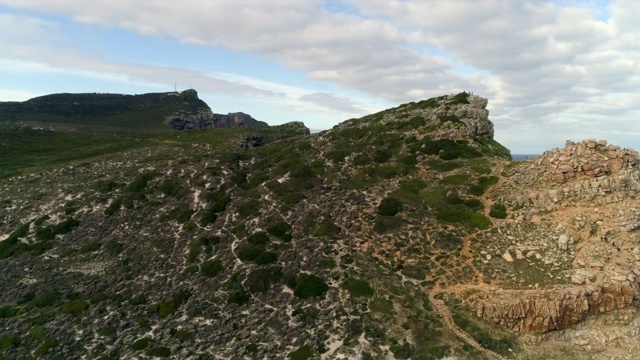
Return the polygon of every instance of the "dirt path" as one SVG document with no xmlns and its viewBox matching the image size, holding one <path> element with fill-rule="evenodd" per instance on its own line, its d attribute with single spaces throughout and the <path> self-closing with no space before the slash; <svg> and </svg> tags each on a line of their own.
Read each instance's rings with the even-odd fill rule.
<svg viewBox="0 0 640 360">
<path fill-rule="evenodd" d="M 450 312 L 445 303 L 441 300 L 436 299 L 436 295 L 447 292 L 459 295 L 465 291 L 471 289 L 476 289 L 487 290 L 494 287 L 487 284 L 483 283 L 483 274 L 476 270 L 475 277 L 481 282 L 478 284 L 458 284 L 453 286 L 441 287 L 436 287 L 429 292 L 428 296 L 433 308 L 442 319 L 444 326 L 453 333 L 472 347 L 485 354 L 488 359 L 507 359 L 501 355 L 484 347 L 480 344 L 467 333 L 458 327 L 454 322 Z M 493 202 L 490 198 L 495 188 L 503 180 L 502 173 L 505 164 L 501 162 L 495 168 L 493 174 L 499 178 L 498 183 L 490 186 L 480 198 L 484 206 L 485 216 L 488 217 Z M 460 255 L 466 258 L 461 267 L 473 266 L 473 256 L 471 252 L 471 242 L 480 231 L 476 231 L 467 235 L 463 239 L 463 246 Z"/>
<path fill-rule="evenodd" d="M 485 354 L 490 359 L 506 359 L 506 358 L 482 346 L 467 333 L 458 327 L 454 322 L 448 308 L 443 301 L 435 298 L 436 295 L 441 292 L 439 289 L 434 289 L 429 292 L 428 296 L 433 308 L 441 318 L 444 326 L 458 337 L 477 350 Z"/>
</svg>

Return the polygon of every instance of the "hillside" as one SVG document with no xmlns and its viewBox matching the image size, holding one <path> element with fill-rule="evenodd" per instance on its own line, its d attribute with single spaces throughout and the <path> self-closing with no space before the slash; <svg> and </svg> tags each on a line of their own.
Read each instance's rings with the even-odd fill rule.
<svg viewBox="0 0 640 360">
<path fill-rule="evenodd" d="M 63 130 L 73 130 L 85 132 L 110 133 L 136 133 L 165 132 L 173 129 L 227 127 L 263 127 L 268 125 L 242 113 L 234 113 L 226 115 L 212 113 L 210 107 L 199 98 L 196 90 L 187 90 L 182 92 L 152 93 L 133 95 L 93 93 L 75 94 L 54 94 L 37 97 L 23 102 L 0 102 L 0 123 L 7 125 L 31 125 L 45 127 L 53 127 Z M 209 122 L 186 125 L 193 122 L 197 118 L 210 118 Z M 177 123 L 183 126 L 173 126 Z"/>
<path fill-rule="evenodd" d="M 262 128 L 250 136 L 222 135 L 217 131 L 180 132 L 186 136 L 147 143 L 103 156 L 61 160 L 54 166 L 0 179 L 0 287 L 0 352 L 5 357 L 126 359 L 162 357 L 204 359 L 224 358 L 361 359 L 604 358 L 631 356 L 637 352 L 638 249 L 635 229 L 640 225 L 638 153 L 599 142 L 570 143 L 527 162 L 511 162 L 508 150 L 495 141 L 484 98 L 463 93 L 403 105 L 358 119 L 352 119 L 319 134 L 295 136 L 295 131 L 260 142 Z"/>
</svg>

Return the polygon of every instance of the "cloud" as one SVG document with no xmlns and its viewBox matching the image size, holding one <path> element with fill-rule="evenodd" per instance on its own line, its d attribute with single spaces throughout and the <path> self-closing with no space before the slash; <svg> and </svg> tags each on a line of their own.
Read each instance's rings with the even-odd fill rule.
<svg viewBox="0 0 640 360">
<path fill-rule="evenodd" d="M 361 108 L 353 101 L 347 98 L 339 96 L 335 94 L 314 92 L 300 97 L 298 100 L 315 104 L 323 108 L 327 108 L 334 109 L 340 112 L 351 114 L 361 114 L 365 113 L 365 109 Z"/>
<path fill-rule="evenodd" d="M 171 37 L 186 43 L 225 48 L 254 54 L 306 73 L 310 81 L 326 81 L 388 101 L 400 103 L 463 90 L 473 91 L 490 99 L 489 107 L 497 130 L 498 140 L 515 149 L 558 146 L 571 134 L 629 140 L 624 134 L 637 133 L 640 127 L 632 121 L 637 115 L 635 102 L 611 100 L 637 98 L 640 87 L 640 31 L 635 14 L 640 13 L 640 1 L 612 1 L 606 9 L 597 6 L 599 2 L 565 2 L 484 0 L 480 1 L 372 1 L 366 0 L 306 1 L 196 1 L 184 6 L 168 1 L 112 2 L 0 0 L 11 7 L 67 16 L 80 23 L 128 30 L 158 38 Z M 213 91 L 229 90 L 231 94 L 297 99 L 290 106 L 317 105 L 351 114 L 361 107 L 349 92 L 298 91 L 292 94 L 252 81 L 239 82 L 213 76 L 200 83 Z M 92 68 L 79 68 L 113 74 L 123 74 L 135 81 L 159 80 L 172 82 L 177 74 L 195 82 L 201 74 L 189 70 L 120 64 L 102 64 L 98 59 L 89 59 Z M 80 63 L 70 58 L 58 59 L 53 55 L 47 62 L 62 66 Z M 27 47 L 19 51 L 42 59 L 43 50 Z M 55 29 L 55 24 L 43 23 L 33 27 Z M 19 58 L 33 58 L 23 54 L 13 54 Z M 80 54 L 84 61 L 89 56 Z"/>
</svg>

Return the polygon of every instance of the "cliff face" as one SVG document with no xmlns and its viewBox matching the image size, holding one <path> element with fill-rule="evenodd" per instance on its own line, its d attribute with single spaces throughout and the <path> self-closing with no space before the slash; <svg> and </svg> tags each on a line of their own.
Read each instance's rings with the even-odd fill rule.
<svg viewBox="0 0 640 360">
<path fill-rule="evenodd" d="M 560 289 L 515 291 L 505 290 L 483 293 L 476 295 L 472 306 L 479 316 L 514 331 L 522 333 L 541 333 L 553 330 L 564 329 L 585 320 L 588 316 L 630 307 L 640 298 L 639 284 L 634 273 L 629 273 L 632 281 L 628 281 L 598 285 L 574 286 Z"/>
<path fill-rule="evenodd" d="M 266 127 L 269 125 L 264 122 L 256 120 L 249 115 L 241 112 L 229 113 L 226 115 L 213 113 L 209 110 L 204 110 L 195 115 L 173 115 L 165 119 L 165 124 L 175 129 L 181 130 L 211 128 L 233 128 L 240 127 L 244 128 L 251 127 Z"/>
<path fill-rule="evenodd" d="M 640 172 L 637 151 L 608 144 L 603 140 L 586 140 L 578 142 L 567 141 L 564 148 L 550 150 L 541 156 L 522 163 L 503 172 L 501 182 L 494 190 L 494 199 L 508 208 L 509 216 L 499 224 L 500 232 L 491 238 L 503 246 L 502 253 L 518 255 L 516 259 L 508 257 L 507 266 L 520 269 L 521 274 L 515 274 L 511 280 L 517 287 L 528 286 L 529 289 L 484 291 L 468 296 L 466 300 L 479 316 L 512 330 L 524 333 L 539 333 L 568 328 L 582 322 L 589 316 L 603 314 L 610 311 L 637 307 L 640 299 L 639 271 L 640 259 L 637 231 L 640 226 Z"/>
</svg>

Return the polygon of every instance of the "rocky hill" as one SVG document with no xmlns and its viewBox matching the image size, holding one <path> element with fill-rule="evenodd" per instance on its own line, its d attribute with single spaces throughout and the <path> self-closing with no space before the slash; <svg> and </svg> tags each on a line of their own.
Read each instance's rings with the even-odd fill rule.
<svg viewBox="0 0 640 360">
<path fill-rule="evenodd" d="M 129 132 L 144 133 L 188 129 L 242 127 L 264 127 L 269 125 L 264 122 L 258 121 L 244 113 L 214 114 L 206 103 L 199 98 L 197 92 L 193 89 L 180 92 L 152 93 L 133 95 L 95 93 L 89 94 L 54 94 L 38 97 L 22 102 L 0 102 L 0 124 L 15 125 L 29 125 L 75 131 L 107 133 L 124 133 Z"/>
<path fill-rule="evenodd" d="M 638 352 L 638 265 L 637 224 L 639 215 L 637 153 L 598 142 L 571 143 L 524 163 L 511 162 L 508 150 L 495 141 L 484 98 L 463 93 L 408 104 L 344 123 L 319 134 L 277 138 L 263 145 L 260 136 L 231 137 L 212 146 L 201 133 L 187 144 L 168 141 L 3 179 L 0 183 L 0 287 L 0 351 L 4 357 L 65 358 L 222 358 L 361 359 L 630 358 Z"/>
</svg>

